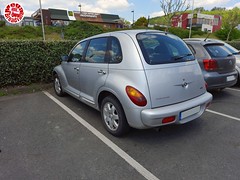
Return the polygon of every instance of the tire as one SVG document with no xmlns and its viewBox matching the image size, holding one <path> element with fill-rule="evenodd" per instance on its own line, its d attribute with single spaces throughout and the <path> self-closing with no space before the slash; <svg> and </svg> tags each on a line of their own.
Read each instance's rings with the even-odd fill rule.
<svg viewBox="0 0 240 180">
<path fill-rule="evenodd" d="M 120 103 L 115 97 L 111 96 L 108 96 L 104 98 L 101 104 L 101 115 L 104 126 L 109 133 L 115 136 L 119 137 L 124 135 L 128 133 L 130 129 L 130 127 L 128 123 L 123 109 Z"/>
<path fill-rule="evenodd" d="M 59 77 L 58 76 L 56 73 L 54 76 L 54 80 L 53 84 L 54 90 L 56 94 L 57 95 L 61 97 L 65 95 L 65 93 L 63 92 Z"/>
</svg>

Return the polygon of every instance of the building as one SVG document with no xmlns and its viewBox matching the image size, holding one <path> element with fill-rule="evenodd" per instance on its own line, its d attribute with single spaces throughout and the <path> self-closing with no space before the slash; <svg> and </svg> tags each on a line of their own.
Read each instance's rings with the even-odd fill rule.
<svg viewBox="0 0 240 180">
<path fill-rule="evenodd" d="M 197 14 L 193 14 L 193 18 L 192 19 L 192 14 L 187 13 L 183 13 L 183 14 L 175 16 L 172 19 L 172 26 L 175 27 L 180 27 L 185 29 L 189 28 L 191 23 L 191 18 L 192 20 L 192 27 L 200 28 L 203 31 L 214 32 L 220 29 L 221 29 L 222 21 L 222 17 L 218 15 L 210 15 L 198 13 Z"/>
<path fill-rule="evenodd" d="M 110 29 L 117 28 L 122 28 L 123 24 L 118 15 L 110 14 L 105 14 L 89 12 L 70 11 L 61 9 L 52 9 L 48 8 L 50 9 L 43 9 L 42 11 L 43 15 L 43 19 L 44 25 L 48 25 L 59 26 L 67 25 L 72 21 L 79 20 L 88 22 L 94 24 L 100 25 L 106 28 L 112 28 Z M 32 16 L 38 26 L 41 24 L 41 16 L 40 9 L 37 10 L 37 11 L 32 14 Z"/>
<path fill-rule="evenodd" d="M 115 29 L 116 28 L 123 28 L 123 23 L 119 17 L 118 15 L 110 14 L 93 13 L 91 12 L 84 12 L 80 11 L 82 12 L 74 12 L 75 18 L 78 20 L 85 21 L 94 24 L 100 25 L 104 27 L 105 28 Z"/>
</svg>

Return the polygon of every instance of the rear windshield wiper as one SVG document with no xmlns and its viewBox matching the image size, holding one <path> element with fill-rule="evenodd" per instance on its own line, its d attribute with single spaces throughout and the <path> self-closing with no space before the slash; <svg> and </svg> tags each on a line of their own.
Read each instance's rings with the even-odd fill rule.
<svg viewBox="0 0 240 180">
<path fill-rule="evenodd" d="M 235 53 L 231 53 L 234 55 L 240 55 L 240 52 L 233 52 Z"/>
<path fill-rule="evenodd" d="M 176 56 L 172 57 L 175 59 L 173 60 L 177 60 L 176 61 L 184 58 L 190 56 L 192 56 L 192 54 L 185 54 L 183 55 Z"/>
</svg>

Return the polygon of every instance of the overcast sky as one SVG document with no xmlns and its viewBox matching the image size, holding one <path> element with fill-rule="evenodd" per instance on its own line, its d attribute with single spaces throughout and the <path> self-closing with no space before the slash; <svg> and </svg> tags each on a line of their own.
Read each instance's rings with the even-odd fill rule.
<svg viewBox="0 0 240 180">
<path fill-rule="evenodd" d="M 135 20 L 142 16 L 147 17 L 149 16 L 152 17 L 158 16 L 163 14 L 159 4 L 160 0 L 41 0 L 43 8 L 47 9 L 48 8 L 53 8 L 66 9 L 75 11 L 79 11 L 78 5 L 81 4 L 81 10 L 90 12 L 105 13 L 116 14 L 125 19 L 131 22 L 133 19 L 133 15 L 132 11 L 134 10 L 134 18 Z M 240 0 L 194 0 L 194 8 L 199 7 L 203 7 L 209 10 L 216 6 L 219 7 L 223 7 L 227 8 L 240 7 Z M 6 5 L 12 2 L 16 2 L 20 3 L 23 7 L 27 16 L 29 16 L 39 8 L 39 0 L 34 0 L 36 1 L 30 0 L 0 0 L 0 8 L 2 13 Z M 193 0 L 189 0 L 191 7 Z"/>
</svg>

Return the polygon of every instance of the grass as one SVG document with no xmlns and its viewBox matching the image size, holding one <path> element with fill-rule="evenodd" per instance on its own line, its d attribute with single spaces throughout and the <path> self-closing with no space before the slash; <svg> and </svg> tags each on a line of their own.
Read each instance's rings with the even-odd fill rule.
<svg viewBox="0 0 240 180">
<path fill-rule="evenodd" d="M 7 96 L 17 95 L 24 94 L 34 93 L 37 92 L 49 89 L 52 87 L 52 84 L 35 83 L 36 84 L 32 84 L 27 86 L 17 86 L 11 87 L 13 86 L 5 87 L 0 89 L 0 97 Z"/>
</svg>

